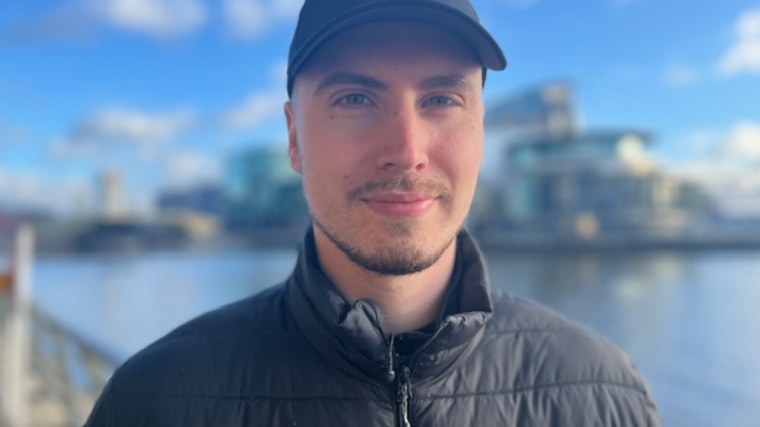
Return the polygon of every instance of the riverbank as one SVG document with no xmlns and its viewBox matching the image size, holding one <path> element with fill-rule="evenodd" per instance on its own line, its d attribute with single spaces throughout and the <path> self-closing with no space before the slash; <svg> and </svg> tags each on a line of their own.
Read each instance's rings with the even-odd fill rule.
<svg viewBox="0 0 760 427">
<path fill-rule="evenodd" d="M 715 227 L 693 230 L 688 232 L 670 233 L 638 232 L 608 233 L 586 237 L 563 235 L 552 235 L 546 233 L 491 229 L 474 231 L 478 244 L 483 248 L 490 251 L 535 253 L 552 252 L 573 252 L 604 253 L 612 251 L 659 251 L 663 250 L 685 252 L 698 251 L 703 252 L 708 251 L 760 250 L 760 227 Z"/>
</svg>

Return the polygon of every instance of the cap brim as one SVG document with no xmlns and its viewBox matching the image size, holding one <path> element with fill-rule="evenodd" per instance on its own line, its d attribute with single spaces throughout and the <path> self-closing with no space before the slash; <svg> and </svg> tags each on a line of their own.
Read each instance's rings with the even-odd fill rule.
<svg viewBox="0 0 760 427">
<path fill-rule="evenodd" d="M 507 62 L 502 50 L 490 34 L 476 21 L 464 14 L 447 6 L 435 2 L 401 1 L 371 3 L 363 7 L 359 7 L 337 17 L 318 30 L 299 50 L 294 56 L 289 66 L 288 73 L 288 78 L 290 82 L 311 55 L 330 38 L 339 33 L 352 27 L 372 22 L 387 21 L 409 21 L 420 22 L 445 28 L 458 35 L 471 47 L 481 61 L 483 67 L 494 70 L 502 70 L 506 68 Z"/>
</svg>

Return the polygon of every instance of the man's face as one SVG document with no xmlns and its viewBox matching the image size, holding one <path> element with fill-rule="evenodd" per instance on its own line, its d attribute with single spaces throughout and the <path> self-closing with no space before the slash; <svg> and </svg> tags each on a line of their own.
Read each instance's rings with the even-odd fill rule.
<svg viewBox="0 0 760 427">
<path fill-rule="evenodd" d="M 482 68 L 461 40 L 440 28 L 417 23 L 386 22 L 365 25 L 345 31 L 322 47 L 295 80 L 293 98 L 286 106 L 291 164 L 294 170 L 302 175 L 305 195 L 312 213 L 318 238 L 325 237 L 355 263 L 367 270 L 384 275 L 412 274 L 430 267 L 453 242 L 466 216 L 474 194 L 482 153 L 483 135 Z"/>
</svg>

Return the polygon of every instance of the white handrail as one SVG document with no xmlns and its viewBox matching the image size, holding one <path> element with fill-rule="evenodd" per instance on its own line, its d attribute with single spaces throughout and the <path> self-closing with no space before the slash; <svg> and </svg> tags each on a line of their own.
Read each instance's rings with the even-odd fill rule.
<svg viewBox="0 0 760 427">
<path fill-rule="evenodd" d="M 30 349 L 29 318 L 29 302 L 31 298 L 31 269 L 34 241 L 34 232 L 30 225 L 22 225 L 17 231 L 13 247 L 11 271 L 11 284 L 12 308 L 6 320 L 3 336 L 5 343 L 3 347 L 1 376 L 2 386 L 0 394 L 0 408 L 4 417 L 11 426 L 18 427 L 27 427 L 29 423 L 30 408 L 29 403 L 29 382 L 27 378 Z"/>
<path fill-rule="evenodd" d="M 121 360 L 50 317 L 34 305 L 32 295 L 32 271 L 34 247 L 34 230 L 29 226 L 22 226 L 17 230 L 12 257 L 10 298 L 0 299 L 0 425 L 12 427 L 35 427 L 44 426 L 67 427 L 81 425 L 100 391 Z"/>
</svg>

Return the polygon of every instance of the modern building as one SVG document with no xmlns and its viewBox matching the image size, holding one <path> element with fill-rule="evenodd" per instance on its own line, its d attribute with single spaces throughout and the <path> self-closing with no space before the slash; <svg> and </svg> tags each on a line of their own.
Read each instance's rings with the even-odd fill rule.
<svg viewBox="0 0 760 427">
<path fill-rule="evenodd" d="M 219 218 L 223 217 L 226 212 L 227 206 L 224 190 L 221 185 L 214 183 L 206 183 L 187 188 L 166 190 L 160 193 L 156 201 L 156 208 L 161 212 L 169 213 L 176 212 L 201 214 Z"/>
<path fill-rule="evenodd" d="M 559 140 L 547 139 L 513 144 L 509 151 L 504 211 L 513 222 L 528 227 L 563 235 L 592 238 L 600 234 L 623 233 L 675 233 L 703 219 L 710 206 L 705 192 L 697 185 L 680 180 L 662 171 L 644 149 L 651 141 L 651 136 L 643 131 L 589 131 Z"/>
<path fill-rule="evenodd" d="M 577 132 L 575 114 L 573 104 L 573 88 L 568 82 L 552 82 L 503 97 L 495 103 L 488 105 L 485 121 L 486 130 L 483 163 L 481 169 L 481 178 L 486 179 L 499 177 L 503 173 L 504 161 L 511 142 L 544 139 L 560 139 L 573 135 Z"/>
<path fill-rule="evenodd" d="M 511 235 L 530 236 L 547 239 L 568 239 L 589 240 L 638 236 L 676 236 L 703 222 L 711 208 L 708 196 L 700 186 L 674 177 L 661 168 L 647 150 L 653 142 L 653 136 L 646 131 L 623 129 L 581 131 L 575 123 L 572 102 L 572 89 L 566 84 L 550 84 L 511 98 L 491 110 L 486 121 L 487 144 L 497 134 L 499 141 L 498 149 L 490 160 L 490 169 L 486 170 L 469 225 L 484 234 L 506 229 Z"/>
<path fill-rule="evenodd" d="M 226 216 L 226 224 L 229 229 L 250 232 L 253 239 L 260 238 L 268 240 L 276 239 L 278 234 L 282 234 L 288 240 L 292 240 L 293 236 L 300 236 L 308 222 L 309 215 L 305 200 L 302 193 L 300 176 L 291 170 L 288 156 L 283 144 L 259 145 L 236 152 L 228 159 L 225 192 L 228 205 Z"/>
<path fill-rule="evenodd" d="M 156 207 L 160 218 L 164 221 L 178 225 L 193 239 L 199 241 L 208 239 L 218 235 L 221 224 L 227 211 L 227 202 L 223 187 L 216 183 L 205 183 L 186 188 L 166 190 L 160 193 L 156 201 Z"/>
</svg>

